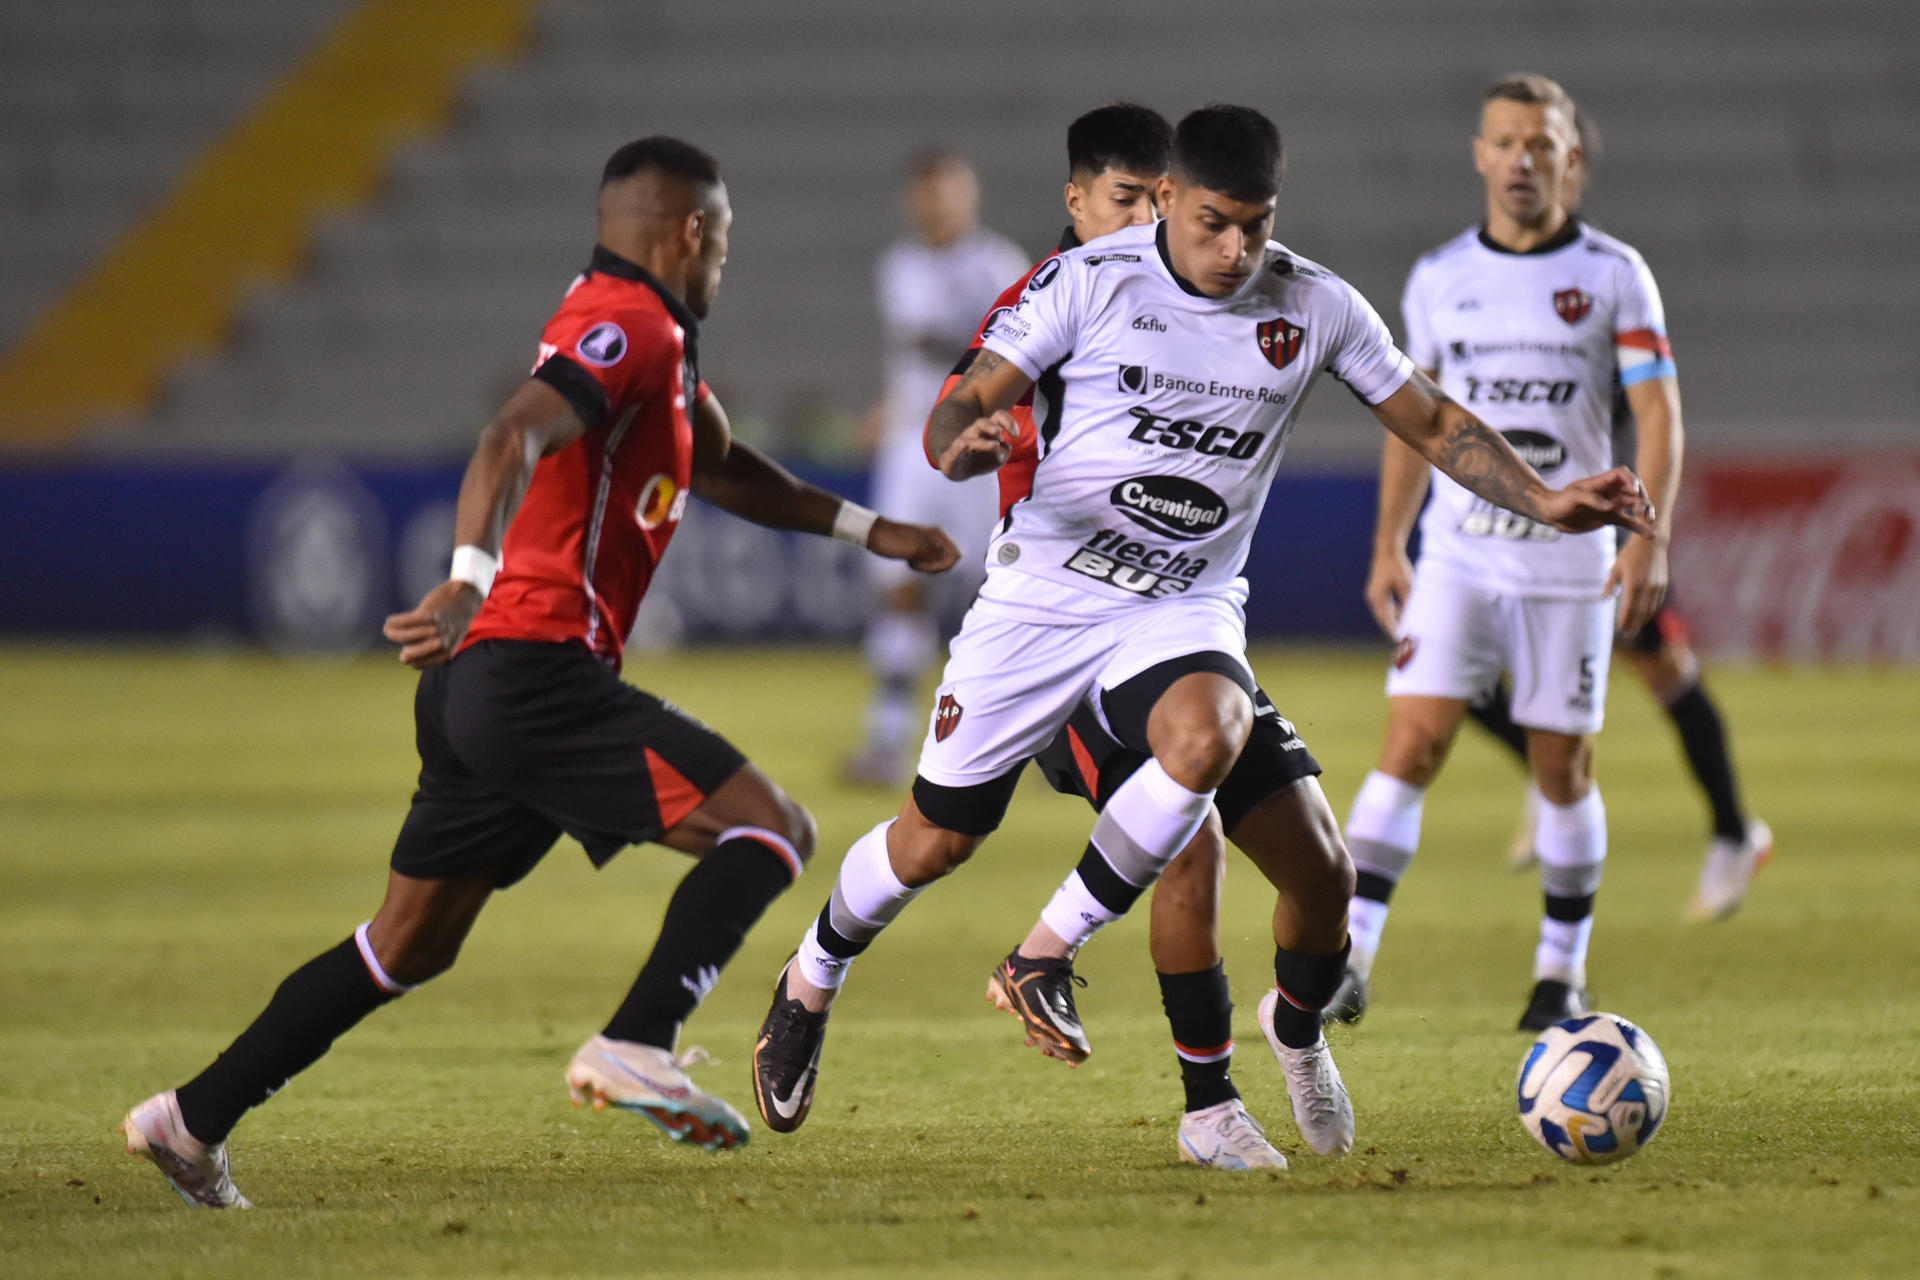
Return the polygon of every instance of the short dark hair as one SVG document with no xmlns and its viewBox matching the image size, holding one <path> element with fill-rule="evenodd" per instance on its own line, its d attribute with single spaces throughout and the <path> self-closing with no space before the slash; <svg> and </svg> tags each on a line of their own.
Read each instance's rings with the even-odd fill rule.
<svg viewBox="0 0 1920 1280">
<path fill-rule="evenodd" d="M 655 135 L 631 141 L 614 152 L 603 169 L 602 186 L 627 178 L 644 170 L 652 170 L 669 177 L 707 188 L 719 186 L 722 181 L 718 163 L 712 156 L 699 148 L 674 137 Z"/>
<path fill-rule="evenodd" d="M 1221 193 L 1237 201 L 1264 201 L 1277 196 L 1281 184 L 1284 160 L 1281 135 L 1275 125 L 1258 110 L 1242 106 L 1215 103 L 1190 112 L 1178 123 L 1173 137 L 1172 169 L 1185 183 Z"/>
<path fill-rule="evenodd" d="M 1150 108 L 1128 102 L 1117 102 L 1089 111 L 1072 122 L 1066 134 L 1070 176 L 1096 177 L 1110 169 L 1141 175 L 1158 175 L 1168 171 L 1172 146 L 1172 129 L 1164 117 Z"/>
</svg>

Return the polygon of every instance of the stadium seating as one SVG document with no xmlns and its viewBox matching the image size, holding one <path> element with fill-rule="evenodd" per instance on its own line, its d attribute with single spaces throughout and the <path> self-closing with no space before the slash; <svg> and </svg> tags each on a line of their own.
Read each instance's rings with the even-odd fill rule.
<svg viewBox="0 0 1920 1280">
<path fill-rule="evenodd" d="M 710 147 L 727 169 L 738 221 L 729 275 L 704 348 L 707 374 L 746 426 L 781 444 L 790 405 L 821 399 L 857 411 L 878 369 L 870 262 L 898 225 L 895 188 L 914 148 L 950 139 L 977 157 L 988 185 L 987 219 L 1038 252 L 1058 233 L 1063 126 L 1077 112 L 1112 96 L 1136 97 L 1173 114 L 1207 99 L 1244 100 L 1270 110 L 1287 134 L 1290 157 L 1279 237 L 1351 278 L 1397 324 L 1398 289 L 1413 256 L 1474 220 L 1480 197 L 1466 154 L 1479 92 L 1496 73 L 1524 67 L 1558 75 L 1598 119 L 1608 138 L 1588 212 L 1646 253 L 1665 292 L 1695 440 L 1706 449 L 1911 443 L 1916 374 L 1910 292 L 1920 180 L 1920 10 L 1905 0 L 1857 0 L 1817 7 L 1790 0 L 1588 0 L 1552 6 L 1505 0 L 1274 9 L 1219 1 L 1026 4 L 987 0 L 961 8 L 833 0 L 798 6 L 751 0 L 675 4 L 547 0 L 529 57 L 473 76 L 455 129 L 399 154 L 381 200 L 325 229 L 300 281 L 247 300 L 228 351 L 178 373 L 152 417 L 115 437 L 165 447 L 393 454 L 458 451 L 531 358 L 535 330 L 590 247 L 593 180 L 607 151 L 641 132 L 676 132 Z M 9 336 L 346 4 L 181 0 L 142 6 L 74 0 L 8 7 L 0 18 L 0 167 L 22 197 L 0 225 L 0 342 Z M 1293 447 L 1308 459 L 1358 460 L 1375 448 L 1340 397 L 1323 391 Z"/>
<path fill-rule="evenodd" d="M 0 349 L 12 341 L 41 308 L 167 190 L 200 150 L 242 114 L 350 5 L 351 0 L 264 4 L 249 0 L 25 0 L 0 7 L 0 186 L 9 196 L 0 209 Z"/>
</svg>

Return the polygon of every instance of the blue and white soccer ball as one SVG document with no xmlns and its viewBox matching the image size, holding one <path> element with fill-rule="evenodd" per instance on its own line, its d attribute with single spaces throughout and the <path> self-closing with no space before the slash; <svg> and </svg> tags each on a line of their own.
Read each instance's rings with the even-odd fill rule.
<svg viewBox="0 0 1920 1280">
<path fill-rule="evenodd" d="M 1519 1117 L 1530 1135 L 1550 1152 L 1576 1164 L 1608 1164 L 1631 1156 L 1653 1138 L 1665 1118 L 1670 1096 L 1669 1074 L 1663 1055 L 1648 1035 L 1632 1023 L 1611 1014 L 1595 1013 L 1559 1022 L 1539 1035 L 1520 1065 L 1517 1086 Z"/>
</svg>

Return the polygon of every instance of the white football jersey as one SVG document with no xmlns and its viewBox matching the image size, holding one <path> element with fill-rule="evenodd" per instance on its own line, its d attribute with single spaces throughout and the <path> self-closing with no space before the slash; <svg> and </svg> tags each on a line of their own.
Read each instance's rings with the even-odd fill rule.
<svg viewBox="0 0 1920 1280">
<path fill-rule="evenodd" d="M 1383 401 L 1406 382 L 1413 370 L 1376 313 L 1352 287 L 1325 269 L 1269 242 L 1262 265 L 1235 294 L 1218 300 L 1198 294 L 1174 274 L 1164 246 L 1164 223 L 1124 230 L 1045 261 L 1035 270 L 1017 306 L 997 317 L 982 344 L 1032 377 L 1059 363 L 1060 407 L 1049 436 L 1043 435 L 1030 493 L 1007 512 L 990 547 L 982 603 L 1004 614 L 1039 622 L 1099 618 L 1188 593 L 1224 594 L 1244 603 L 1246 550 L 1298 410 L 1322 370 L 1331 372 L 1371 405 Z"/>
<path fill-rule="evenodd" d="M 885 343 L 884 388 L 887 434 L 909 434 L 917 441 L 949 372 L 969 347 L 980 319 L 1009 281 L 1024 275 L 1032 259 L 1010 239 L 983 227 L 944 247 L 934 248 L 915 240 L 900 240 L 882 253 L 876 268 L 878 299 Z"/>
<path fill-rule="evenodd" d="M 1574 221 L 1564 235 L 1529 253 L 1503 250 L 1477 230 L 1466 231 L 1420 259 L 1409 276 L 1403 301 L 1408 353 L 1422 368 L 1437 370 L 1438 382 L 1450 396 L 1503 435 L 1555 487 L 1614 466 L 1611 437 L 1615 388 L 1674 373 L 1657 286 L 1639 253 L 1612 237 Z M 1421 562 L 1468 574 L 1499 594 L 1556 598 L 1593 598 L 1603 589 L 1617 545 L 1613 529 L 1570 535 L 1506 511 L 1475 496 L 1435 469 L 1431 501 L 1421 521 Z"/>
</svg>

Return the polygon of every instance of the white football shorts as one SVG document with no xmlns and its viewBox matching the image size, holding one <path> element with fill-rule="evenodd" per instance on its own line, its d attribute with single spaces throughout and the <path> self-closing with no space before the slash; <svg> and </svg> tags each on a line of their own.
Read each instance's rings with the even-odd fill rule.
<svg viewBox="0 0 1920 1280">
<path fill-rule="evenodd" d="M 985 554 L 997 519 L 998 481 L 991 473 L 958 484 L 928 464 L 918 432 L 900 429 L 889 434 L 876 454 L 870 507 L 896 521 L 936 525 L 946 530 L 960 548 L 962 558 L 946 577 L 963 579 L 976 589 L 985 572 Z M 916 576 L 904 561 L 869 556 L 869 573 L 876 588 L 884 592 Z"/>
<path fill-rule="evenodd" d="M 1493 689 L 1504 671 L 1512 679 L 1512 719 L 1521 726 L 1574 735 L 1597 733 L 1602 724 L 1617 602 L 1613 599 L 1571 600 L 1494 594 L 1465 578 L 1431 570 L 1417 572 L 1401 621 L 1400 637 L 1386 681 L 1387 696 L 1425 696 L 1479 701 Z"/>
<path fill-rule="evenodd" d="M 1245 659 L 1245 618 L 1239 603 L 1228 597 L 1174 598 L 1098 622 L 1043 624 L 1012 620 L 996 613 L 990 604 L 975 602 L 951 646 L 916 771 L 927 781 L 948 787 L 968 787 L 995 780 L 1045 747 L 1089 691 L 1110 689 L 1161 663 L 1191 654 L 1218 651 L 1252 672 Z M 1100 698 L 1091 703 L 1105 725 Z"/>
</svg>

